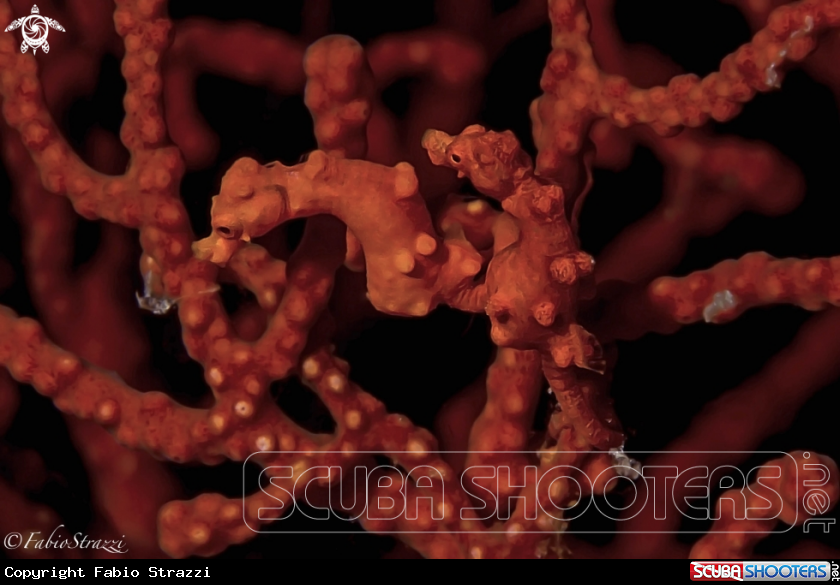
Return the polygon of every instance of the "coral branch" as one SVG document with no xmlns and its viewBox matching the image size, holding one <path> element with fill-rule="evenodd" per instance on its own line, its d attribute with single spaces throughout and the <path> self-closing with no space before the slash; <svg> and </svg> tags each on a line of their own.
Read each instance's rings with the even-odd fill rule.
<svg viewBox="0 0 840 585">
<path fill-rule="evenodd" d="M 697 559 L 739 559 L 748 557 L 756 543 L 768 534 L 779 520 L 786 523 L 799 525 L 818 513 L 823 514 L 829 509 L 817 510 L 814 506 L 813 493 L 808 487 L 816 484 L 823 485 L 827 472 L 830 479 L 822 493 L 827 497 L 822 501 L 827 506 L 834 506 L 839 490 L 838 486 L 837 465 L 829 458 L 799 451 L 783 458 L 769 462 L 762 467 L 755 482 L 739 490 L 730 490 L 721 495 L 716 510 L 716 521 L 711 531 L 697 542 L 692 549 L 689 557 Z"/>
<path fill-rule="evenodd" d="M 731 320 L 752 307 L 781 303 L 795 304 L 809 310 L 820 310 L 829 305 L 837 305 L 840 300 L 834 275 L 839 260 L 832 258 L 808 260 L 785 259 L 777 260 L 764 253 L 751 253 L 736 261 L 732 260 L 725 261 L 705 271 L 700 271 L 681 278 L 661 278 L 651 284 L 650 294 L 654 302 L 660 305 L 678 322 L 689 323 L 703 319 L 707 322 L 721 323 Z"/>
<path fill-rule="evenodd" d="M 620 127 L 646 123 L 663 135 L 685 126 L 694 127 L 702 125 L 711 117 L 719 121 L 729 120 L 739 113 L 742 103 L 751 100 L 757 91 L 767 91 L 779 86 L 781 69 L 787 62 L 803 60 L 814 48 L 816 35 L 840 23 L 840 13 L 834 0 L 811 0 L 781 7 L 770 15 L 767 27 L 755 35 L 753 40 L 722 60 L 720 71 L 701 79 L 695 75 L 682 75 L 673 78 L 667 86 L 643 90 L 632 87 L 625 77 L 603 74 L 594 60 L 588 38 L 589 21 L 583 0 L 550 0 L 549 11 L 553 29 L 552 48 L 540 83 L 545 94 L 533 102 L 531 110 L 535 141 L 540 152 L 536 167 L 541 174 L 556 175 L 581 148 L 593 119 L 603 116 Z"/>
</svg>

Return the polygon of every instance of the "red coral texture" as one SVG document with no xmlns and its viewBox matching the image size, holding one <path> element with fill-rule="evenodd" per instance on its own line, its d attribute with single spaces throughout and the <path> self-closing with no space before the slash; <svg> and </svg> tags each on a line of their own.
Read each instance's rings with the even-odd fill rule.
<svg viewBox="0 0 840 585">
<path fill-rule="evenodd" d="M 50 49 L 22 51 L 15 28 L 0 35 L 2 174 L 0 178 L 0 532 L 29 534 L 54 528 L 125 540 L 131 556 L 661 557 L 837 556 L 836 530 L 770 534 L 778 524 L 798 526 L 819 512 L 829 519 L 838 494 L 836 416 L 830 407 L 840 370 L 840 259 L 831 202 L 837 195 L 840 0 L 634 3 L 627 0 L 448 0 L 378 4 L 312 0 L 243 6 L 149 0 L 70 0 L 38 7 L 66 29 L 49 32 Z M 635 473 L 619 473 L 615 463 L 646 466 L 646 480 L 671 467 L 760 466 L 772 460 L 778 466 L 723 494 L 712 522 L 686 528 L 677 489 L 665 521 L 648 508 L 611 522 L 577 511 L 582 500 L 627 502 Z M 284 516 L 295 502 L 339 505 L 347 517 L 326 525 Z M 363 516 L 360 508 L 400 497 L 415 514 Z M 29 14 L 27 2 L 0 0 L 0 29 Z M 101 550 L 26 550 L 8 551 L 15 556 L 108 556 Z M 361 465 L 379 466 L 364 483 L 338 482 Z M 475 511 L 491 501 L 510 513 L 488 520 Z M 761 507 L 761 518 L 744 519 L 743 510 Z M 433 478 L 412 476 L 420 467 L 437 471 Z M 581 483 L 570 468 L 600 480 Z M 475 470 L 506 470 L 491 480 Z M 822 480 L 820 498 L 805 493 Z"/>
</svg>

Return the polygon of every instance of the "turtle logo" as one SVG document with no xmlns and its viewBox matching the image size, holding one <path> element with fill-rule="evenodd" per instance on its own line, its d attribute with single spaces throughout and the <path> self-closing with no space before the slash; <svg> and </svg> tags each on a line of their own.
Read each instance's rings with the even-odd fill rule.
<svg viewBox="0 0 840 585">
<path fill-rule="evenodd" d="M 21 52 L 26 53 L 27 49 L 31 47 L 34 55 L 40 47 L 45 53 L 49 53 L 49 45 L 47 41 L 48 27 L 65 33 L 65 29 L 55 20 L 40 15 L 37 5 L 33 5 L 30 15 L 13 21 L 5 30 L 7 32 L 15 30 L 22 27 L 23 41 L 21 45 Z"/>
</svg>

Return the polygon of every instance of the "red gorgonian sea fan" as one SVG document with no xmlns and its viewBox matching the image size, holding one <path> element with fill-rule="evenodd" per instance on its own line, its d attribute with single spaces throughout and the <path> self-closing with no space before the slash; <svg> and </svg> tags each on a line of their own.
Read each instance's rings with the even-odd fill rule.
<svg viewBox="0 0 840 585">
<path fill-rule="evenodd" d="M 22 53 L 14 30 L 0 36 L 3 167 L 0 306 L 0 532 L 49 532 L 62 523 L 100 538 L 124 538 L 133 557 L 196 555 L 506 557 L 742 557 L 750 554 L 825 557 L 837 552 L 836 532 L 767 536 L 778 520 L 791 525 L 830 512 L 838 495 L 832 385 L 840 373 L 840 276 L 830 203 L 837 192 L 838 121 L 840 0 L 616 3 L 609 0 L 470 0 L 356 5 L 320 0 L 218 8 L 190 2 L 71 0 L 39 7 L 64 25 L 47 55 Z M 575 508 L 589 497 L 618 505 L 630 496 L 615 462 L 633 466 L 625 451 L 650 469 L 734 466 L 780 465 L 723 495 L 717 519 L 688 524 L 676 507 L 689 492 L 682 486 L 662 521 L 647 507 L 616 522 Z M 292 536 L 283 531 L 325 532 L 322 524 L 284 516 L 295 500 L 338 505 L 359 522 L 332 519 L 347 534 Z M 348 475 L 360 464 L 378 468 L 353 490 L 332 475 L 318 478 L 312 468 L 332 466 Z M 360 515 L 359 508 L 400 497 L 417 515 Z M 104 551 L 22 549 L 7 551 L 14 556 L 109 555 Z M 0 1 L 0 28 L 30 12 L 25 2 Z M 511 513 L 485 519 L 475 511 L 488 504 Z M 742 521 L 740 508 L 763 508 L 762 517 Z M 242 494 L 244 477 L 270 479 Z M 412 477 L 415 468 L 435 469 L 435 478 Z M 568 469 L 600 479 L 589 486 Z M 464 491 L 463 478 L 484 492 Z"/>
</svg>

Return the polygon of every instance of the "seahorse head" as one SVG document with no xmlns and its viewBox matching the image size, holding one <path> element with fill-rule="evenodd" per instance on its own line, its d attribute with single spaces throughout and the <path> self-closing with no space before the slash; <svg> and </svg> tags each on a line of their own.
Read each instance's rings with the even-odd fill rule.
<svg viewBox="0 0 840 585">
<path fill-rule="evenodd" d="M 435 165 L 448 167 L 457 170 L 459 177 L 467 176 L 479 192 L 495 199 L 503 199 L 512 194 L 515 184 L 532 173 L 532 164 L 529 156 L 521 147 L 515 135 L 509 131 L 500 132 L 489 131 L 479 125 L 472 125 L 464 129 L 460 134 L 453 136 L 437 130 L 428 130 L 421 141 L 431 160 Z"/>
<path fill-rule="evenodd" d="M 193 247 L 197 257 L 223 266 L 243 243 L 250 242 L 252 238 L 261 236 L 280 223 L 282 218 L 288 214 L 288 197 L 285 187 L 274 182 L 274 176 L 268 171 L 274 164 L 262 166 L 251 158 L 243 158 L 236 161 L 223 178 L 219 194 L 213 197 L 211 211 L 211 224 L 213 231 L 210 236 L 195 243 Z"/>
</svg>

